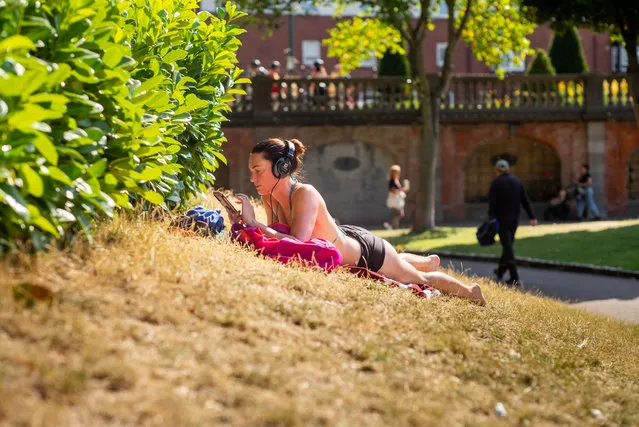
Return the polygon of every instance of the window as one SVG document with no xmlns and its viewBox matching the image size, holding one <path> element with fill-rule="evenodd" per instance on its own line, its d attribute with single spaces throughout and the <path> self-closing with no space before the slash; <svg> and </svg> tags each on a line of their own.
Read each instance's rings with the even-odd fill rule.
<svg viewBox="0 0 639 427">
<path fill-rule="evenodd" d="M 442 68 L 444 66 L 444 62 L 446 51 L 448 45 L 449 44 L 444 42 L 442 43 L 437 43 L 436 46 L 436 64 L 438 68 Z"/>
<path fill-rule="evenodd" d="M 526 68 L 525 60 L 521 57 L 518 65 L 515 61 L 515 53 L 510 52 L 505 54 L 499 68 L 500 68 L 507 72 L 524 72 Z"/>
<path fill-rule="evenodd" d="M 448 18 L 448 7 L 446 3 L 447 2 L 441 1 L 432 6 L 432 18 Z"/>
<path fill-rule="evenodd" d="M 371 52 L 371 56 L 368 58 L 361 61 L 360 66 L 361 67 L 367 67 L 369 68 L 378 66 L 377 65 L 377 58 L 374 53 L 375 52 Z"/>
<path fill-rule="evenodd" d="M 611 49 L 612 72 L 627 72 L 628 64 L 628 55 L 626 50 L 621 43 L 614 43 Z M 639 44 L 636 48 L 637 52 L 637 55 L 639 55 Z"/>
<path fill-rule="evenodd" d="M 204 11 L 208 11 L 213 12 L 216 10 L 216 4 L 215 0 L 201 0 L 200 5 L 200 9 Z"/>
<path fill-rule="evenodd" d="M 306 65 L 312 66 L 315 61 L 321 57 L 321 44 L 319 40 L 302 40 L 302 63 Z"/>
</svg>

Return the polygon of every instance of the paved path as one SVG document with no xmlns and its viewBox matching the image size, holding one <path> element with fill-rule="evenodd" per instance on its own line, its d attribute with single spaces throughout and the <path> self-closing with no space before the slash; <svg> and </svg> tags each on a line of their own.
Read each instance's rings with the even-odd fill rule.
<svg viewBox="0 0 639 427">
<path fill-rule="evenodd" d="M 537 290 L 547 296 L 559 299 L 578 306 L 590 311 L 599 313 L 634 323 L 639 323 L 639 280 L 599 275 L 520 267 L 519 272 L 525 290 Z M 485 277 L 493 277 L 493 272 L 497 263 L 442 258 L 442 266 L 449 267 L 467 274 Z"/>
</svg>

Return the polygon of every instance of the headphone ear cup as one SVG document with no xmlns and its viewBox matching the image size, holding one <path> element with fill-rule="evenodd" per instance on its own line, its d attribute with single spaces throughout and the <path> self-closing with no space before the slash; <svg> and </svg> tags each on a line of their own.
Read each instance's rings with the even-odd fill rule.
<svg viewBox="0 0 639 427">
<path fill-rule="evenodd" d="M 273 164 L 273 174 L 276 178 L 280 179 L 284 177 L 289 175 L 291 170 L 292 166 L 290 159 L 286 158 L 280 158 Z"/>
<path fill-rule="evenodd" d="M 274 164 L 273 162 L 272 171 L 272 172 L 275 178 L 280 179 L 281 177 L 280 173 L 279 172 L 279 166 L 281 159 L 278 159 Z"/>
<path fill-rule="evenodd" d="M 282 178 L 289 175 L 292 167 L 292 164 L 289 158 L 280 158 L 277 163 L 278 178 Z"/>
</svg>

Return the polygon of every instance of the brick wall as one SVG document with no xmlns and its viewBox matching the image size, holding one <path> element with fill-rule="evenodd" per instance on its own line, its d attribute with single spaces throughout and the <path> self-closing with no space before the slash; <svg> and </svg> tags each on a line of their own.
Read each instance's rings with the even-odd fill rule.
<svg viewBox="0 0 639 427">
<path fill-rule="evenodd" d="M 566 187 L 578 180 L 579 166 L 589 159 L 586 122 L 527 122 L 516 124 L 459 124 L 441 125 L 441 155 L 440 160 L 441 182 L 440 207 L 445 220 L 460 220 L 469 219 L 469 208 L 464 202 L 464 168 L 471 153 L 481 145 L 506 139 L 529 139 L 547 144 L 555 150 L 561 160 L 561 186 Z M 227 128 L 225 133 L 229 141 L 223 148 L 229 163 L 228 186 L 236 191 L 256 195 L 249 181 L 248 156 L 252 147 L 256 142 L 269 137 L 276 136 L 301 139 L 310 149 L 308 156 L 313 156 L 313 149 L 330 144 L 359 143 L 372 147 L 377 154 L 376 168 L 396 163 L 403 167 L 402 177 L 410 179 L 411 187 L 407 200 L 406 212 L 408 221 L 413 218 L 419 193 L 419 156 L 420 131 L 417 125 L 379 126 L 303 126 L 244 128 Z M 629 156 L 635 149 L 639 149 L 639 129 L 635 122 L 618 122 L 610 121 L 605 123 L 606 133 L 604 167 L 605 208 L 611 216 L 627 213 L 627 170 Z M 332 214 L 339 218 L 340 204 L 352 202 L 348 194 L 360 197 L 373 197 L 379 200 L 379 209 L 384 209 L 383 198 L 361 182 L 365 174 L 355 180 L 344 179 L 340 197 L 333 196 Z M 364 225 L 379 221 L 379 215 L 372 214 L 358 221 Z M 224 177 L 226 173 L 223 168 L 218 174 Z M 384 193 L 385 189 L 381 183 L 380 193 Z M 363 188 L 369 193 L 361 194 Z M 320 188 L 322 183 L 314 183 Z"/>
</svg>

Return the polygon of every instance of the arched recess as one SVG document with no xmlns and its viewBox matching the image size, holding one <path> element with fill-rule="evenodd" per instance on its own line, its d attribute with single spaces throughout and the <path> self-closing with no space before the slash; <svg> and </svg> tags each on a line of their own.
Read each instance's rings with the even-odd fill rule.
<svg viewBox="0 0 639 427">
<path fill-rule="evenodd" d="M 304 157 L 304 181 L 315 186 L 323 196 L 330 212 L 340 223 L 370 226 L 379 226 L 391 216 L 385 205 L 388 187 L 387 170 L 395 162 L 391 153 L 375 145 L 362 142 L 338 142 L 311 147 Z"/>
<path fill-rule="evenodd" d="M 628 200 L 639 201 L 639 148 L 636 148 L 631 154 L 629 158 L 628 165 L 628 177 L 627 181 L 628 195 Z"/>
<path fill-rule="evenodd" d="M 465 166 L 465 192 L 464 199 L 466 203 L 484 203 L 488 201 L 488 192 L 490 183 L 495 176 L 494 165 L 497 159 L 502 158 L 508 160 L 511 165 L 511 173 L 519 178 L 524 184 L 528 195 L 532 201 L 546 201 L 554 197 L 561 187 L 561 161 L 556 151 L 550 146 L 542 142 L 526 138 L 513 138 L 486 143 L 476 148 L 470 155 Z"/>
</svg>

